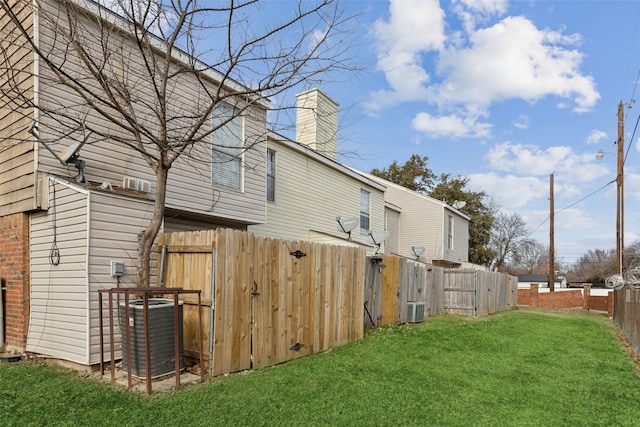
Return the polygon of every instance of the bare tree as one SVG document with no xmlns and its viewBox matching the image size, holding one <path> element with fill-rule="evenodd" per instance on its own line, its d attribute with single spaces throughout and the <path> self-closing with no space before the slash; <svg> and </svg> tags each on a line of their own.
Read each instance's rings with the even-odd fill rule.
<svg viewBox="0 0 640 427">
<path fill-rule="evenodd" d="M 253 0 L 223 1 L 176 0 L 169 2 L 130 0 L 101 0 L 101 5 L 85 0 L 0 0 L 0 9 L 12 26 L 4 29 L 0 66 L 6 81 L 2 86 L 3 103 L 31 118 L 36 115 L 42 126 L 33 133 L 49 143 L 76 141 L 82 144 L 110 143 L 113 150 L 134 150 L 155 174 L 155 196 L 152 220 L 138 237 L 136 284 L 148 287 L 152 246 L 164 218 L 169 170 L 179 158 L 185 157 L 194 162 L 211 162 L 211 135 L 239 117 L 267 107 L 266 99 L 282 99 L 288 90 L 299 90 L 330 78 L 330 72 L 347 73 L 355 69 L 349 54 L 349 16 L 345 16 L 335 0 L 297 1 L 268 20 L 264 19 L 271 4 Z M 39 97 L 26 90 L 24 83 L 36 68 L 33 63 L 21 64 L 11 63 L 15 49 L 26 49 L 33 53 L 40 71 L 38 79 L 53 89 Z M 40 26 L 47 27 L 50 38 L 36 37 L 31 24 L 35 21 L 24 17 L 30 13 L 36 17 Z M 266 129 L 261 135 L 230 155 L 232 159 L 266 140 Z M 231 112 L 213 120 L 222 104 L 231 105 Z M 197 89 L 192 93 L 181 93 L 185 81 Z M 55 125 L 44 128 L 42 121 Z M 223 155 L 218 161 L 230 161 Z M 284 104 L 275 108 L 290 108 Z"/>
<path fill-rule="evenodd" d="M 495 255 L 491 265 L 492 270 L 499 271 L 505 266 L 506 262 L 512 258 L 517 254 L 518 250 L 525 241 L 528 233 L 525 223 L 521 216 L 517 213 L 508 214 L 500 211 L 495 217 L 494 223 L 491 231 L 490 246 Z"/>
<path fill-rule="evenodd" d="M 515 267 L 524 269 L 530 273 L 543 266 L 548 266 L 549 256 L 549 247 L 533 239 L 524 239 L 519 243 L 516 251 L 514 251 L 513 258 L 513 262 Z"/>
<path fill-rule="evenodd" d="M 591 282 L 597 286 L 602 286 L 606 278 L 614 274 L 616 269 L 615 260 L 616 258 L 614 249 L 605 250 L 601 249 L 590 249 L 580 257 L 574 265 L 572 275 L 576 276 L 578 280 Z"/>
</svg>

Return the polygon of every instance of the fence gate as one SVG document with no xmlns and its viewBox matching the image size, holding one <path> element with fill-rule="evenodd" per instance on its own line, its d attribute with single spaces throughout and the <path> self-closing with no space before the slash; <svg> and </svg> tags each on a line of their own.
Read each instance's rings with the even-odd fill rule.
<svg viewBox="0 0 640 427">
<path fill-rule="evenodd" d="M 477 316 L 477 274 L 475 270 L 455 270 L 451 269 L 444 272 L 444 309 L 446 314 L 457 314 L 471 316 Z"/>
<path fill-rule="evenodd" d="M 203 320 L 207 331 L 214 330 L 205 337 L 205 345 L 209 350 L 204 359 L 213 361 L 210 372 L 214 375 L 267 366 L 341 345 L 362 337 L 365 253 L 364 249 L 316 244 L 302 241 L 289 241 L 260 237 L 236 230 L 218 229 L 188 233 L 169 233 L 159 236 L 159 247 L 166 247 L 164 279 L 165 286 L 203 290 L 204 301 L 208 300 L 210 318 Z M 192 340 L 189 331 L 196 330 L 185 320 L 185 334 Z M 198 319 L 186 316 L 193 323 Z M 190 346 L 185 345 L 185 354 Z"/>
</svg>

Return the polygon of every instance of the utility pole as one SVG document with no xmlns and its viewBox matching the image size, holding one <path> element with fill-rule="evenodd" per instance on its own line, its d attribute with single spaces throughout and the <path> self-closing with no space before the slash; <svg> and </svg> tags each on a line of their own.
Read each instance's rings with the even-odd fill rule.
<svg viewBox="0 0 640 427">
<path fill-rule="evenodd" d="M 617 113 L 618 121 L 617 157 L 617 203 L 616 226 L 616 264 L 617 274 L 622 276 L 624 267 L 624 257 L 623 253 L 624 249 L 624 177 L 623 173 L 624 153 L 624 119 L 623 104 L 621 100 L 619 104 Z"/>
<path fill-rule="evenodd" d="M 548 275 L 549 281 L 549 286 L 550 292 L 554 292 L 555 285 L 554 262 L 554 173 L 550 173 L 550 227 L 549 250 L 549 271 Z"/>
</svg>

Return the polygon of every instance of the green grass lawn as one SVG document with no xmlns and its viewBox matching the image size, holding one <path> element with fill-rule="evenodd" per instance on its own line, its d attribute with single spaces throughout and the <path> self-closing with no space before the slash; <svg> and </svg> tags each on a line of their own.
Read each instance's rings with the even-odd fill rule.
<svg viewBox="0 0 640 427">
<path fill-rule="evenodd" d="M 604 316 L 579 313 L 538 312 L 519 310 L 476 319 L 443 316 L 429 319 L 421 324 L 384 328 L 368 334 L 364 340 L 327 352 L 258 371 L 236 374 L 165 393 L 149 396 L 131 393 L 59 369 L 42 367 L 30 362 L 0 364 L 0 426 L 44 425 L 67 426 L 86 425 L 151 426 L 357 426 L 476 426 L 640 426 L 640 376 L 629 354 L 619 342 L 613 324 Z"/>
</svg>

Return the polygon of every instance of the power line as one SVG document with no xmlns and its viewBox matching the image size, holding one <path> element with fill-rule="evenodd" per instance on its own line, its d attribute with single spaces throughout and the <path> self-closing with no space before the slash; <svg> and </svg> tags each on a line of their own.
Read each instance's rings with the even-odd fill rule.
<svg viewBox="0 0 640 427">
<path fill-rule="evenodd" d="M 560 213 L 574 206 L 591 197 L 616 181 L 616 179 L 614 179 L 594 191 L 581 199 L 561 209 L 553 212 L 555 214 Z M 550 219 L 550 215 L 546 215 L 548 216 L 534 229 L 527 235 L 527 239 L 528 238 Z"/>
</svg>

